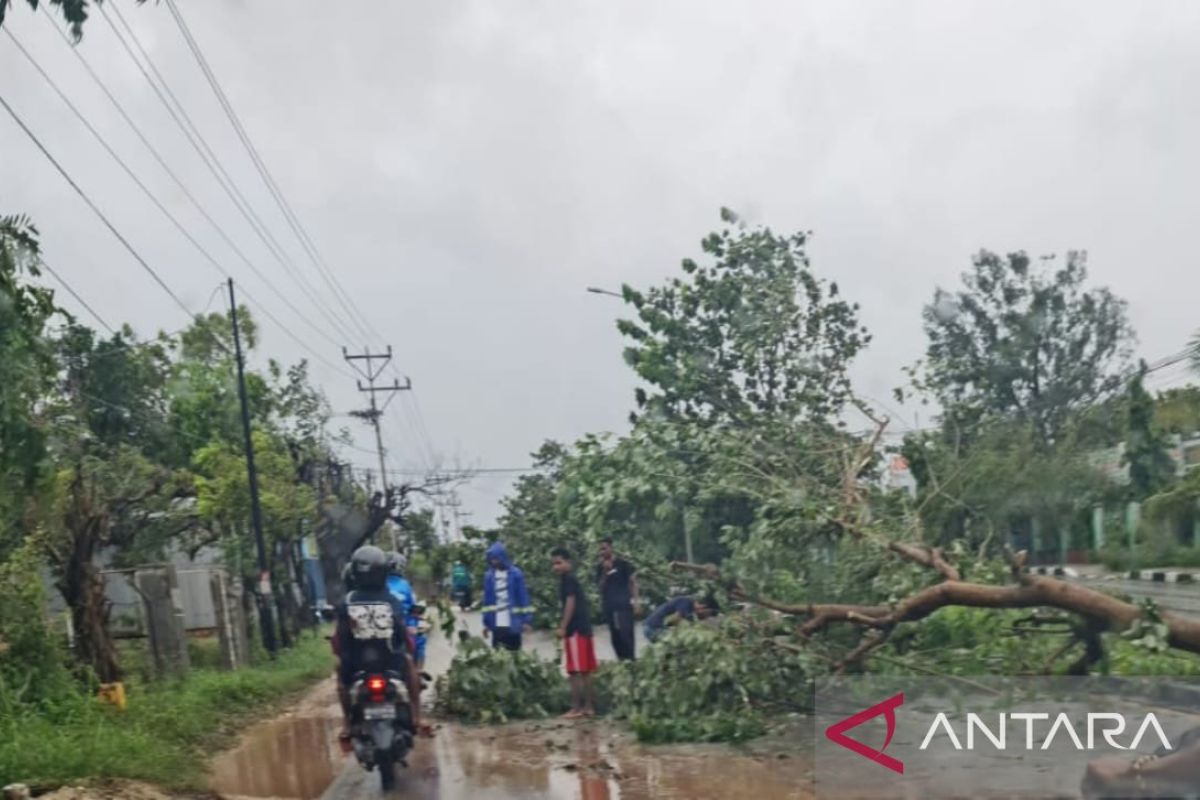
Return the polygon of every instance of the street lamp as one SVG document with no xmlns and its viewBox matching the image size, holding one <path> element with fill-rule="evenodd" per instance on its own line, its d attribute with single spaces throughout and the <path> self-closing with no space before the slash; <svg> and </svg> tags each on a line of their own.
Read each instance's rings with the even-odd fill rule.
<svg viewBox="0 0 1200 800">
<path fill-rule="evenodd" d="M 678 506 L 683 529 L 685 549 L 686 556 L 688 563 L 694 563 L 691 532 L 688 524 L 687 511 L 682 502 L 680 501 Z M 590 293 L 615 297 L 624 300 L 625 296 L 623 294 L 592 286 L 588 286 L 585 290 Z"/>
</svg>

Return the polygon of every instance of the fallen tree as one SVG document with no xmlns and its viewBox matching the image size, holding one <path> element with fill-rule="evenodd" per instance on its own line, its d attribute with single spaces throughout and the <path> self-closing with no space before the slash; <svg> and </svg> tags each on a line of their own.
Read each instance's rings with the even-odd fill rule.
<svg viewBox="0 0 1200 800">
<path fill-rule="evenodd" d="M 794 629 L 799 639 L 806 642 L 835 625 L 850 625 L 863 631 L 861 642 L 834 665 L 839 672 L 862 662 L 887 641 L 900 625 L 919 622 L 948 607 L 1007 610 L 1026 609 L 1053 609 L 1073 616 L 1072 636 L 1058 655 L 1080 642 L 1086 646 L 1083 656 L 1068 670 L 1073 674 L 1083 673 L 1103 657 L 1100 633 L 1127 633 L 1141 625 L 1158 626 L 1164 646 L 1185 652 L 1200 654 L 1200 620 L 1139 605 L 1103 592 L 1065 580 L 1031 574 L 1026 568 L 1026 552 L 1006 552 L 1007 576 L 1004 584 L 963 580 L 961 571 L 941 549 L 912 539 L 920 530 L 920 507 L 914 511 L 910 525 L 896 538 L 887 538 L 879 523 L 870 523 L 871 507 L 861 476 L 872 460 L 888 421 L 875 417 L 866 406 L 859 408 L 875 422 L 874 434 L 843 451 L 838 515 L 823 515 L 815 524 L 835 529 L 848 538 L 867 545 L 894 560 L 926 570 L 937 581 L 889 603 L 785 602 L 751 589 L 716 565 L 673 562 L 669 568 L 676 573 L 687 573 L 720 585 L 732 600 L 762 607 L 801 620 Z"/>
</svg>

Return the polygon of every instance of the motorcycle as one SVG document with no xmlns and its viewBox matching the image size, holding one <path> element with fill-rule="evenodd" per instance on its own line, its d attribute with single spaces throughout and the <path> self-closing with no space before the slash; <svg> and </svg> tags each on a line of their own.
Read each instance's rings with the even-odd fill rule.
<svg viewBox="0 0 1200 800">
<path fill-rule="evenodd" d="M 389 791 L 395 787 L 397 765 L 407 768 L 406 757 L 412 748 L 415 731 L 403 681 L 400 675 L 394 672 L 379 673 L 359 673 L 351 687 L 351 739 L 354 753 L 360 764 L 369 771 L 378 769 L 382 790 Z"/>
</svg>

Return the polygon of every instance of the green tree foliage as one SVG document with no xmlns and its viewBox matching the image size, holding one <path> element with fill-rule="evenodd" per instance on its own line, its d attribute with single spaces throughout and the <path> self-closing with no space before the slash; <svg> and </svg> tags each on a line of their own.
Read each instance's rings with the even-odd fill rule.
<svg viewBox="0 0 1200 800">
<path fill-rule="evenodd" d="M 1087 541 L 1085 511 L 1112 492 L 1112 488 L 1094 464 L 1091 447 L 1066 430 L 1052 450 L 1046 450 L 1038 433 L 1024 423 L 1000 421 L 977 426 L 970 449 L 956 445 L 942 431 L 908 436 L 902 451 L 919 482 L 918 503 L 929 540 L 944 546 L 961 539 L 969 548 L 998 548 L 1008 543 L 1032 550 L 1034 520 L 1042 533 L 1038 552 L 1057 552 Z"/>
<path fill-rule="evenodd" d="M 1189 438 L 1200 432 L 1200 387 L 1188 386 L 1186 387 L 1168 389 L 1157 396 L 1155 404 L 1155 426 L 1166 434 L 1174 434 Z"/>
<path fill-rule="evenodd" d="M 253 540 L 247 525 L 250 515 L 250 494 L 244 455 L 240 447 L 215 441 L 198 450 L 194 457 L 197 509 L 201 518 L 209 524 L 211 534 L 228 549 L 227 558 L 233 563 L 243 565 L 243 574 L 249 577 L 255 574 Z M 312 523 L 316 516 L 316 496 L 311 488 L 296 481 L 293 463 L 283 439 L 266 431 L 256 430 L 252 435 L 254 446 L 264 530 L 269 552 L 276 552 L 277 544 L 294 542 L 304 522 Z"/>
<path fill-rule="evenodd" d="M 63 365 L 60 374 L 62 396 L 71 397 L 73 408 L 80 410 L 81 421 L 100 446 L 132 445 L 144 452 L 161 454 L 175 445 L 167 425 L 168 414 L 166 390 L 170 366 L 167 344 L 159 339 L 140 343 L 128 327 L 103 340 L 91 329 L 76 323 L 69 326 L 56 342 L 59 362 Z"/>
<path fill-rule="evenodd" d="M 964 434 L 982 419 L 998 417 L 1020 420 L 1030 425 L 1044 445 L 1049 445 L 1062 436 L 1074 412 L 1102 401 L 1123 386 L 1126 362 L 1133 336 L 1126 318 L 1125 303 L 1105 288 L 1087 288 L 1086 256 L 1081 252 L 1069 252 L 1062 267 L 1035 266 L 1023 251 L 1003 256 L 983 250 L 974 259 L 972 269 L 963 275 L 964 288 L 954 293 L 939 290 L 923 314 L 929 343 L 924 366 L 923 386 L 932 392 L 953 424 Z"/>
<path fill-rule="evenodd" d="M 703 266 L 688 258 L 682 262 L 683 276 L 643 292 L 624 286 L 624 298 L 637 312 L 637 321 L 621 320 L 617 328 L 632 341 L 624 353 L 627 361 L 652 390 L 638 389 L 637 403 L 641 413 L 673 419 L 743 421 L 756 414 L 786 417 L 828 415 L 840 409 L 849 395 L 848 364 L 870 339 L 858 322 L 856 305 L 840 299 L 837 285 L 824 283 L 811 271 L 805 250 L 807 233 L 780 235 L 765 227 L 749 229 L 739 224 L 733 212 L 722 210 L 722 219 L 729 227 L 705 237 L 701 247 L 712 263 Z"/>
<path fill-rule="evenodd" d="M 472 638 L 462 642 L 448 672 L 439 677 L 436 695 L 439 710 L 456 717 L 476 722 L 501 723 L 514 719 L 543 717 L 566 710 L 569 706 L 569 692 L 558 662 L 545 659 L 533 653 L 496 650 L 480 639 Z"/>
<path fill-rule="evenodd" d="M 1144 362 L 1138 374 L 1131 382 L 1127 394 L 1127 419 L 1124 461 L 1129 466 L 1130 488 L 1133 499 L 1140 501 L 1161 490 L 1171 482 L 1174 476 L 1175 466 L 1167 451 L 1169 443 L 1166 436 L 1156 425 L 1156 403 L 1143 386 L 1145 367 Z"/>
<path fill-rule="evenodd" d="M 662 641 L 645 650 L 637 661 L 615 668 L 611 686 L 611 700 L 615 713 L 627 719 L 640 740 L 652 743 L 691 741 L 742 741 L 759 735 L 765 731 L 764 711 L 810 711 L 813 657 L 779 646 L 775 639 L 754 628 L 758 625 L 774 626 L 768 621 L 747 619 L 729 620 L 718 628 L 699 625 L 684 625 L 669 632 Z"/>
<path fill-rule="evenodd" d="M 73 36 L 77 40 L 82 37 L 83 25 L 89 18 L 89 0 L 25 0 L 34 11 L 41 3 L 51 7 L 56 7 L 69 25 Z M 0 26 L 4 25 L 12 0 L 0 0 Z M 93 0 L 97 5 L 104 0 Z M 139 4 L 146 0 L 138 0 Z"/>
<path fill-rule="evenodd" d="M 183 491 L 175 482 L 175 475 L 150 461 L 134 448 L 122 445 L 108 451 L 91 448 L 77 429 L 66 428 L 58 431 L 61 465 L 56 477 L 53 499 L 42 521 L 46 534 L 44 549 L 55 572 L 57 585 L 71 612 L 77 655 L 104 682 L 119 680 L 122 672 L 108 627 L 104 584 L 96 559 L 106 548 L 128 549 L 149 528 L 154 517 L 172 514 L 172 501 Z"/>
<path fill-rule="evenodd" d="M 39 244 L 36 229 L 25 217 L 0 217 L 0 444 L 0 557 L 20 543 L 28 498 L 38 480 L 46 474 L 45 434 L 36 417 L 36 405 L 50 387 L 54 372 L 52 349 L 46 337 L 46 326 L 58 312 L 52 292 L 38 286 L 29 279 L 38 277 Z"/>
<path fill-rule="evenodd" d="M 42 713 L 49 713 L 57 699 L 71 695 L 74 689 L 73 680 L 66 667 L 65 656 L 56 637 L 50 634 L 45 623 L 45 595 L 40 575 L 41 560 L 38 543 L 28 539 L 5 561 L 0 563 L 0 718 L 13 717 L 24 708 L 32 708 Z"/>
</svg>

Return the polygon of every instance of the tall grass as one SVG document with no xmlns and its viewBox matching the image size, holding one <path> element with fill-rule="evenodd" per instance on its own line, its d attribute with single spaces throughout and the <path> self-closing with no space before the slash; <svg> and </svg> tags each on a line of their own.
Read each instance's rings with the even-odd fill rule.
<svg viewBox="0 0 1200 800">
<path fill-rule="evenodd" d="M 277 658 L 229 674 L 208 666 L 193 670 L 185 679 L 131 687 L 127 711 L 117 711 L 81 694 L 39 708 L 11 709 L 0 718 L 0 786 L 17 780 L 41 788 L 92 778 L 123 778 L 143 780 L 174 789 L 202 788 L 207 758 L 228 744 L 235 730 L 263 715 L 278 700 L 306 688 L 331 672 L 333 664 L 325 638 L 308 638 Z"/>
</svg>

